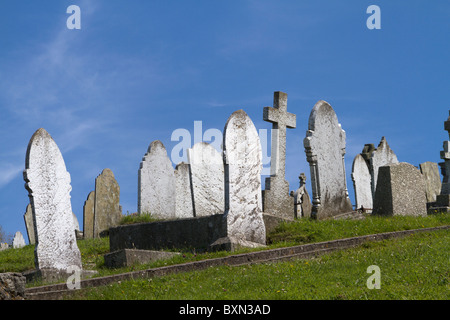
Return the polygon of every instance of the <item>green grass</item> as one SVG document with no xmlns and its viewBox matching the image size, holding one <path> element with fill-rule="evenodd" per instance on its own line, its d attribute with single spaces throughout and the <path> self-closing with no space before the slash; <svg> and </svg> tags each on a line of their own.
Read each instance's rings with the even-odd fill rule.
<svg viewBox="0 0 450 320">
<path fill-rule="evenodd" d="M 320 221 L 303 219 L 288 223 L 283 223 L 273 232 L 269 234 L 267 239 L 268 249 L 273 248 L 303 244 L 377 233 L 423 228 L 444 225 L 450 225 L 450 214 L 437 214 L 424 217 L 408 217 L 404 216 L 388 217 L 380 217 L 370 216 L 362 220 L 326 220 Z M 125 268 L 110 270 L 105 267 L 103 255 L 109 252 L 109 238 L 77 240 L 82 257 L 83 269 L 98 270 L 98 276 L 103 276 L 151 268 L 225 256 L 227 255 L 259 250 L 262 249 L 243 249 L 233 253 L 223 252 L 196 253 L 191 251 L 185 251 L 180 255 L 167 260 L 162 260 L 147 264 L 137 265 Z M 19 249 L 11 249 L 0 252 L 0 272 L 21 272 L 34 269 L 34 245 L 29 245 Z M 36 283 L 29 286 L 42 285 Z"/>
<path fill-rule="evenodd" d="M 129 214 L 122 216 L 121 220 L 119 221 L 119 225 L 125 225 L 130 224 L 141 223 L 152 222 L 160 220 L 154 217 L 149 213 L 140 213 L 142 214 L 135 213 L 131 213 L 133 214 Z"/>
<path fill-rule="evenodd" d="M 164 299 L 191 299 L 195 300 L 212 299 L 242 299 L 246 300 L 269 299 L 356 299 L 407 299 L 446 300 L 450 299 L 450 232 L 446 230 L 417 234 L 402 238 L 369 243 L 354 249 L 344 250 L 324 255 L 318 258 L 306 260 L 300 259 L 284 262 L 277 262 L 235 267 L 224 266 L 211 268 L 204 270 L 149 279 L 126 281 L 102 287 L 85 289 L 76 293 L 71 299 L 115 300 Z M 365 284 L 369 276 L 366 269 L 371 265 L 380 266 L 381 280 L 381 288 L 369 290 Z"/>
</svg>

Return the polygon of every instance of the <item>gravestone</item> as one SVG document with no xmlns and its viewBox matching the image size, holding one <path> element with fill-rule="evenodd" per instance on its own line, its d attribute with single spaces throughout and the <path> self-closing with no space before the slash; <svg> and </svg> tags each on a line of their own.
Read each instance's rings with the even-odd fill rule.
<svg viewBox="0 0 450 320">
<path fill-rule="evenodd" d="M 379 167 L 384 166 L 391 164 L 399 163 L 397 157 L 393 151 L 388 144 L 385 137 L 383 136 L 377 148 L 372 153 L 370 160 L 370 170 L 372 177 L 372 195 L 374 195 L 377 184 L 377 180 Z"/>
<path fill-rule="evenodd" d="M 106 168 L 102 172 L 95 180 L 95 189 L 94 212 L 94 230 L 93 232 L 94 238 L 102 236 L 107 234 L 110 227 L 113 227 L 118 225 L 122 216 L 120 204 L 120 188 L 115 178 L 113 173 L 110 169 Z"/>
<path fill-rule="evenodd" d="M 83 207 L 83 234 L 85 239 L 93 239 L 94 237 L 94 217 L 95 195 L 95 191 L 91 191 L 88 195 Z"/>
<path fill-rule="evenodd" d="M 26 244 L 23 236 L 21 232 L 19 231 L 18 230 L 15 234 L 13 241 L 13 248 L 21 248 L 25 246 Z"/>
<path fill-rule="evenodd" d="M 416 167 L 408 163 L 404 162 L 385 166 L 379 168 L 376 190 L 373 205 L 373 214 L 384 215 L 399 215 L 426 216 L 427 212 L 426 204 L 425 183 L 422 175 Z"/>
<path fill-rule="evenodd" d="M 272 123 L 271 161 L 271 175 L 265 179 L 265 189 L 263 192 L 263 211 L 284 219 L 293 220 L 294 216 L 293 211 L 294 204 L 293 199 L 289 193 L 289 184 L 285 179 L 286 147 L 286 132 L 287 128 L 296 128 L 296 115 L 287 112 L 287 94 L 283 92 L 274 92 L 273 107 L 264 107 L 263 112 L 263 120 Z"/>
<path fill-rule="evenodd" d="M 305 149 L 307 160 L 310 166 L 313 200 L 312 217 L 318 219 L 327 218 L 338 214 L 352 211 L 352 205 L 348 195 L 345 172 L 345 163 L 344 159 L 346 143 L 346 135 L 338 121 L 337 115 L 331 106 L 327 102 L 320 100 L 314 107 L 311 112 L 308 123 L 308 130 L 305 138 L 303 142 Z"/>
<path fill-rule="evenodd" d="M 294 192 L 291 193 L 294 198 L 294 212 L 295 218 L 309 218 L 311 215 L 312 204 L 310 199 L 309 194 L 306 188 L 306 176 L 303 172 L 299 176 L 300 184 L 298 189 Z"/>
<path fill-rule="evenodd" d="M 427 202 L 432 203 L 436 202 L 437 195 L 439 195 L 441 191 L 441 179 L 438 164 L 433 162 L 426 162 L 419 165 L 421 173 L 423 174 L 425 183 L 426 191 Z"/>
<path fill-rule="evenodd" d="M 6 250 L 9 249 L 9 245 L 6 243 L 0 243 L 0 251 Z"/>
<path fill-rule="evenodd" d="M 178 218 L 185 218 L 194 217 L 193 201 L 192 197 L 190 177 L 189 168 L 189 164 L 182 162 L 176 166 L 175 175 L 175 216 Z"/>
<path fill-rule="evenodd" d="M 373 201 L 371 183 L 371 174 L 369 168 L 365 159 L 360 153 L 354 159 L 352 166 L 352 172 L 351 176 L 353 181 L 355 196 L 356 208 L 359 209 L 363 208 L 366 209 L 372 209 L 373 205 Z"/>
<path fill-rule="evenodd" d="M 140 165 L 138 176 L 138 214 L 148 213 L 157 218 L 166 219 L 171 219 L 175 218 L 175 203 L 173 195 L 175 188 L 175 175 L 172 163 L 162 142 L 156 140 L 151 143 Z"/>
<path fill-rule="evenodd" d="M 237 110 L 229 118 L 225 126 L 223 139 L 225 170 L 225 206 L 224 219 L 226 220 L 227 236 L 226 240 L 233 245 L 251 246 L 265 245 L 266 239 L 266 234 L 262 211 L 261 177 L 262 163 L 262 151 L 258 133 L 253 123 L 246 113 L 242 110 Z"/>
<path fill-rule="evenodd" d="M 26 227 L 29 243 L 30 244 L 35 244 L 35 237 L 34 224 L 33 220 L 32 209 L 31 204 L 28 204 L 26 208 L 26 211 L 24 215 L 24 219 Z"/>
<path fill-rule="evenodd" d="M 195 143 L 195 145 L 187 151 L 190 168 L 190 178 L 192 189 L 194 212 L 195 217 L 206 216 L 216 214 L 222 214 L 224 211 L 224 168 L 222 155 L 211 145 L 205 142 Z"/>
<path fill-rule="evenodd" d="M 61 152 L 53 139 L 47 131 L 41 128 L 36 131 L 31 138 L 27 148 L 24 174 L 25 186 L 28 191 L 34 219 L 36 232 L 35 263 L 38 273 L 51 277 L 51 274 L 67 274 L 68 268 L 75 268 L 82 269 L 81 256 L 75 237 L 70 196 L 71 188 L 71 180 L 70 175 L 67 171 Z"/>
</svg>

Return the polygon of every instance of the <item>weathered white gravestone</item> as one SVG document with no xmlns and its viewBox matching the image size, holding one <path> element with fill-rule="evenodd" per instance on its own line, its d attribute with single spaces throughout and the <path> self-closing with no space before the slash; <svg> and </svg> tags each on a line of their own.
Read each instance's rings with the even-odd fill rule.
<svg viewBox="0 0 450 320">
<path fill-rule="evenodd" d="M 190 168 L 190 173 L 192 188 L 194 208 L 194 213 L 196 217 L 213 215 L 214 214 L 222 214 L 224 211 L 224 167 L 222 155 L 211 145 L 205 142 L 201 142 L 195 144 L 192 148 L 188 149 L 188 157 Z"/>
<path fill-rule="evenodd" d="M 71 179 L 66 167 L 60 150 L 48 132 L 41 128 L 34 133 L 28 145 L 26 156 L 26 163 L 24 173 L 25 186 L 29 193 L 30 202 L 32 207 L 36 233 L 35 262 L 37 270 L 61 273 L 66 273 L 69 268 L 82 268 L 81 255 L 76 243 L 70 197 L 71 187 L 70 183 Z"/>
<path fill-rule="evenodd" d="M 370 159 L 370 170 L 372 177 L 372 194 L 374 198 L 377 183 L 378 173 L 379 168 L 386 165 L 399 163 L 397 157 L 393 151 L 388 144 L 384 136 L 383 136 L 376 150 L 372 152 Z"/>
<path fill-rule="evenodd" d="M 373 209 L 373 201 L 371 185 L 371 175 L 367 163 L 361 154 L 358 154 L 354 159 L 352 167 L 352 172 L 351 176 L 353 181 L 355 196 L 356 204 L 356 208 L 359 209 L 362 207 L 366 209 Z"/>
<path fill-rule="evenodd" d="M 138 213 L 148 213 L 158 218 L 167 219 L 171 219 L 176 217 L 174 196 L 175 186 L 175 175 L 172 163 L 162 142 L 156 140 L 151 143 L 140 165 L 138 176 Z"/>
<path fill-rule="evenodd" d="M 265 107 L 263 113 L 263 120 L 273 123 L 272 124 L 271 161 L 271 175 L 265 179 L 265 187 L 263 201 L 263 211 L 288 220 L 293 220 L 294 216 L 293 212 L 294 200 L 289 194 L 289 184 L 285 179 L 286 147 L 286 132 L 287 128 L 296 128 L 296 115 L 291 113 L 287 112 L 287 94 L 283 92 L 274 92 L 273 107 Z"/>
<path fill-rule="evenodd" d="M 345 163 L 344 159 L 346 143 L 346 135 L 338 121 L 337 115 L 331 106 L 327 102 L 320 100 L 313 108 L 309 118 L 307 135 L 303 142 L 307 158 L 310 165 L 313 199 L 312 218 L 321 219 L 343 213 L 352 211 L 352 205 L 348 195 L 345 172 Z"/>
<path fill-rule="evenodd" d="M 237 110 L 229 118 L 225 126 L 224 133 L 224 142 L 225 182 L 225 210 L 224 217 L 226 220 L 228 238 L 232 242 L 246 246 L 264 245 L 266 240 L 266 235 L 262 212 L 261 176 L 262 164 L 262 149 L 257 131 L 253 123 L 246 113 L 242 110 Z"/>
<path fill-rule="evenodd" d="M 175 189 L 175 216 L 178 218 L 190 218 L 194 217 L 194 213 L 191 186 L 189 168 L 189 164 L 182 162 L 176 166 L 175 173 L 175 182 L 176 180 Z"/>
<path fill-rule="evenodd" d="M 26 244 L 23 236 L 21 232 L 19 231 L 17 231 L 14 237 L 13 242 L 13 248 L 20 248 L 25 246 Z"/>
<path fill-rule="evenodd" d="M 93 233 L 94 237 L 98 237 L 107 233 L 110 227 L 114 227 L 118 225 L 122 215 L 120 203 L 120 188 L 115 178 L 113 173 L 110 169 L 106 168 L 102 172 L 95 180 L 95 189 L 94 212 L 94 229 Z"/>
</svg>

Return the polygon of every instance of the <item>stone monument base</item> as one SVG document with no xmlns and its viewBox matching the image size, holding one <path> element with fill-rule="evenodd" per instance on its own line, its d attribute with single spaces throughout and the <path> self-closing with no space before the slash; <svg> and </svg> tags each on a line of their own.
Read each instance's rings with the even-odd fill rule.
<svg viewBox="0 0 450 320">
<path fill-rule="evenodd" d="M 41 280 L 46 283 L 59 282 L 62 280 L 67 280 L 69 277 L 74 275 L 74 272 L 70 273 L 63 270 L 56 269 L 50 268 L 44 269 L 38 269 L 24 272 L 23 275 L 26 279 L 27 283 Z M 98 273 L 94 270 L 81 270 L 81 275 L 80 273 L 81 278 L 88 278 Z"/>
<path fill-rule="evenodd" d="M 148 250 L 126 249 L 122 249 L 104 255 L 105 266 L 109 268 L 115 268 L 126 267 L 130 266 L 134 264 L 143 264 L 163 259 L 168 259 L 180 254 L 176 252 L 171 252 Z"/>
</svg>

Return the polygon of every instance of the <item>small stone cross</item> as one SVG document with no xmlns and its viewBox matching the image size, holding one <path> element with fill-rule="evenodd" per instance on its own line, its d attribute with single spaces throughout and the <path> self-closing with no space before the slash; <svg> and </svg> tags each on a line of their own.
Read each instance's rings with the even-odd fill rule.
<svg viewBox="0 0 450 320">
<path fill-rule="evenodd" d="M 274 100 L 273 107 L 264 107 L 263 114 L 263 120 L 273 123 L 272 128 L 275 129 L 272 133 L 271 156 L 271 176 L 278 176 L 285 177 L 286 146 L 286 128 L 296 128 L 296 115 L 287 112 L 287 94 L 283 92 L 278 91 L 274 93 Z"/>
</svg>

